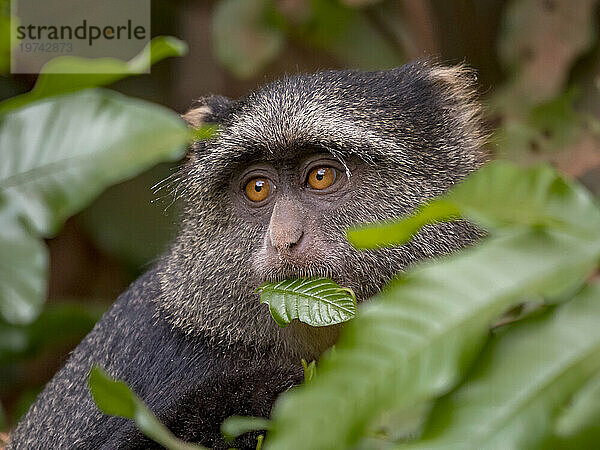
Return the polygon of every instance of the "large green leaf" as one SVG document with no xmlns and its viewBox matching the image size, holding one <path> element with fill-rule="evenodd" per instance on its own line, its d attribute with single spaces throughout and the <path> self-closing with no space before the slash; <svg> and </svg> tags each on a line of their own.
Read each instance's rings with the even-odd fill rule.
<svg viewBox="0 0 600 450">
<path fill-rule="evenodd" d="M 547 227 L 575 232 L 588 237 L 600 235 L 600 213 L 592 196 L 582 187 L 559 176 L 550 167 L 544 166 L 528 169 L 521 169 L 511 163 L 503 161 L 494 161 L 468 178 L 468 182 L 457 185 L 448 195 L 441 199 L 435 200 L 417 210 L 411 217 L 376 226 L 364 226 L 348 231 L 348 238 L 358 248 L 374 248 L 387 245 L 397 245 L 406 243 L 424 224 L 452 220 L 460 216 L 471 220 L 488 229 L 494 229 L 511 226 L 524 226 Z"/>
<path fill-rule="evenodd" d="M 46 252 L 41 242 L 35 240 L 36 236 L 51 237 L 67 217 L 78 211 L 109 185 L 133 176 L 159 161 L 180 158 L 190 133 L 181 119 L 174 113 L 161 107 L 106 91 L 95 90 L 71 94 L 36 103 L 4 116 L 0 120 L 0 146 L 3 162 L 0 166 L 0 220 L 4 226 L 0 229 L 0 264 L 2 281 L 0 285 L 0 315 L 12 322 L 27 322 L 35 317 L 44 297 L 46 270 Z"/>
<path fill-rule="evenodd" d="M 489 326 L 501 313 L 527 296 L 555 295 L 582 282 L 597 263 L 600 248 L 598 208 L 585 191 L 564 181 L 548 168 L 523 171 L 507 164 L 495 163 L 471 177 L 444 199 L 441 217 L 453 216 L 452 203 L 465 215 L 493 229 L 491 235 L 479 246 L 412 270 L 394 281 L 372 303 L 365 306 L 357 319 L 348 325 L 333 353 L 323 358 L 319 367 L 319 376 L 308 385 L 283 396 L 275 407 L 273 429 L 266 443 L 273 448 L 344 448 L 357 442 L 372 421 L 385 411 L 413 408 L 431 400 L 455 386 L 485 341 Z M 397 240 L 403 243 L 414 230 L 414 226 L 400 226 Z M 389 238 L 382 232 L 381 243 L 389 243 Z M 366 230 L 354 236 L 368 235 L 373 230 Z M 387 233 L 398 231 L 388 228 Z"/>
<path fill-rule="evenodd" d="M 450 194 L 448 199 L 457 205 L 464 216 L 489 229 L 512 226 L 547 227 L 580 234 L 584 237 L 597 238 L 600 233 L 600 212 L 594 198 L 585 188 L 558 175 L 555 170 L 548 166 L 542 166 L 526 169 L 522 169 L 511 163 L 504 161 L 495 161 L 471 176 L 467 182 L 458 185 Z"/>
<path fill-rule="evenodd" d="M 111 379 L 99 366 L 94 366 L 90 373 L 88 382 L 91 393 L 98 408 L 106 414 L 118 416 L 134 420 L 141 432 L 166 448 L 172 450 L 201 450 L 206 448 L 199 445 L 186 443 L 176 438 L 165 426 L 160 423 L 156 417 L 130 389 L 123 381 Z"/>
<path fill-rule="evenodd" d="M 261 296 L 261 303 L 268 304 L 272 316 L 279 326 L 284 327 L 295 319 L 299 320 L 313 326 L 326 326 L 341 323 L 349 320 L 356 315 L 356 301 L 351 292 L 338 286 L 335 282 L 326 278 L 301 278 L 263 284 L 259 289 Z"/>
<path fill-rule="evenodd" d="M 539 447 L 544 449 L 551 450 L 592 449 L 597 447 L 600 440 L 600 370 L 596 375 L 574 394 L 567 404 L 562 410 L 554 422 L 554 433 Z"/>
<path fill-rule="evenodd" d="M 170 36 L 155 37 L 136 57 L 129 61 L 125 61 L 115 58 L 97 58 L 93 59 L 70 56 L 57 57 L 49 61 L 43 68 L 33 89 L 26 93 L 6 100 L 0 103 L 0 114 L 23 106 L 29 103 L 49 97 L 92 87 L 104 86 L 131 75 L 143 73 L 153 64 L 167 57 L 184 55 L 187 51 L 187 45 L 178 39 Z"/>
<path fill-rule="evenodd" d="M 0 315 L 10 323 L 25 323 L 30 321 L 36 316 L 45 295 L 45 282 L 48 265 L 48 256 L 46 247 L 43 242 L 31 234 L 23 225 L 19 218 L 17 206 L 13 204 L 9 205 L 0 190 Z"/>
<path fill-rule="evenodd" d="M 576 391 L 600 369 L 600 328 L 597 321 L 600 316 L 600 285 L 596 284 L 587 288 L 571 301 L 557 308 L 554 314 L 518 325 L 494 338 L 481 357 L 472 373 L 461 387 L 436 404 L 421 441 L 405 447 L 417 449 L 517 449 L 536 448 L 552 430 L 554 419 L 559 415 L 562 407 Z"/>
<path fill-rule="evenodd" d="M 587 241 L 564 233 L 536 230 L 490 238 L 477 247 L 412 271 L 392 284 L 370 304 L 365 306 L 357 319 L 348 325 L 333 353 L 323 358 L 319 366 L 319 375 L 309 385 L 282 396 L 276 405 L 273 416 L 273 429 L 267 440 L 268 448 L 308 448 L 331 449 L 344 448 L 356 442 L 373 419 L 389 408 L 407 408 L 440 395 L 454 386 L 485 341 L 489 325 L 505 310 L 519 301 L 523 295 L 544 294 L 558 290 L 561 286 L 570 285 L 575 277 L 582 279 L 595 266 L 600 248 L 600 242 Z"/>
<path fill-rule="evenodd" d="M 4 163 L 0 167 L 0 192 L 4 199 L 19 209 L 22 217 L 37 233 L 49 238 L 66 218 L 78 210 L 107 186 L 132 176 L 161 160 L 173 160 L 182 156 L 189 134 L 186 126 L 175 113 L 165 108 L 142 101 L 130 99 L 108 91 L 97 90 L 62 96 L 54 100 L 34 104 L 2 118 L 0 122 L 0 147 Z"/>
<path fill-rule="evenodd" d="M 600 432 L 600 372 L 583 386 L 573 397 L 568 408 L 562 411 L 555 422 L 555 428 L 556 434 L 562 437 L 571 437 L 594 427 Z M 596 304 L 600 303 L 600 294 L 595 297 Z M 600 317 L 597 313 L 596 318 Z M 598 291 L 596 286 L 596 293 Z"/>
</svg>

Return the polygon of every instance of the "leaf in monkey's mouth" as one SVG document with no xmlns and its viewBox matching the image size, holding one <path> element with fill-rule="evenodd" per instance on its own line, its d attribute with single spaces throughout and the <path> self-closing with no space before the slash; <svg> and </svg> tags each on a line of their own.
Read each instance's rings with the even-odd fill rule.
<svg viewBox="0 0 600 450">
<path fill-rule="evenodd" d="M 294 319 L 317 327 L 333 325 L 350 320 L 356 315 L 356 298 L 351 289 L 341 287 L 328 278 L 319 277 L 317 278 L 302 278 L 290 279 L 277 282 L 269 282 L 262 285 L 257 289 L 261 296 L 261 303 L 266 303 L 275 322 L 281 327 L 285 327 Z"/>
</svg>

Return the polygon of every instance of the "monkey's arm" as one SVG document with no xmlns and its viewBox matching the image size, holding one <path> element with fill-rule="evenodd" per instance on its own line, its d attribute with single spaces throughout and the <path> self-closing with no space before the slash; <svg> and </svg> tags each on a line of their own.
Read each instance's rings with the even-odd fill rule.
<svg viewBox="0 0 600 450">
<path fill-rule="evenodd" d="M 155 273 L 150 271 L 134 283 L 116 302 L 75 350 L 66 364 L 47 385 L 13 433 L 8 449 L 54 448 L 58 449 L 125 448 L 148 448 L 148 443 L 128 420 L 103 415 L 94 404 L 87 386 L 87 377 L 92 364 L 98 364 L 106 369 L 112 376 L 123 379 L 173 431 L 186 439 L 197 439 L 210 445 L 218 436 L 218 428 L 222 420 L 230 414 L 268 415 L 271 403 L 279 391 L 289 387 L 290 383 L 274 383 L 260 378 L 271 369 L 272 374 L 279 372 L 265 361 L 252 361 L 247 354 L 235 349 L 219 349 L 209 346 L 206 340 L 199 336 L 190 337 L 174 329 L 158 315 L 151 300 L 157 293 L 158 286 Z M 255 395 L 261 385 L 264 396 L 261 404 Z"/>
</svg>

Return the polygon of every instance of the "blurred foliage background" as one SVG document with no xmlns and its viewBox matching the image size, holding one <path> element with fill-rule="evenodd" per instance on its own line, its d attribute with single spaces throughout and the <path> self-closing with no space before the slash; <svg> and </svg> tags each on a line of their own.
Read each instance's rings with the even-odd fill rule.
<svg viewBox="0 0 600 450">
<path fill-rule="evenodd" d="M 381 69 L 394 67 L 416 58 L 434 56 L 447 63 L 465 63 L 476 69 L 490 135 L 488 152 L 525 164 L 547 161 L 583 183 L 596 195 L 600 193 L 600 0 L 216 0 L 180 1 L 152 0 L 152 35 L 174 35 L 187 42 L 190 50 L 186 57 L 167 59 L 153 66 L 151 74 L 127 78 L 112 85 L 112 89 L 184 112 L 193 99 L 211 92 L 238 98 L 262 83 L 290 73 L 340 68 Z M 177 207 L 170 192 L 152 188 L 177 169 L 177 164 L 162 164 L 131 180 L 110 188 L 83 212 L 68 220 L 58 236 L 47 241 L 50 251 L 50 277 L 45 310 L 33 324 L 22 327 L 27 333 L 12 336 L 19 341 L 0 347 L 0 401 L 11 426 L 76 345 L 119 294 L 161 254 L 176 229 Z M 35 82 L 35 75 L 9 75 L 7 67 L 0 68 L 0 100 L 30 90 Z M 6 345 L 11 336 L 3 335 Z"/>
</svg>

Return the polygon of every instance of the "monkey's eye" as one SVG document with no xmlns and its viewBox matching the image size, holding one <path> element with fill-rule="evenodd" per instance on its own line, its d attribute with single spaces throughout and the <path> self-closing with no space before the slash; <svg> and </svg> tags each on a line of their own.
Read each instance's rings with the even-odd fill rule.
<svg viewBox="0 0 600 450">
<path fill-rule="evenodd" d="M 246 195 L 250 201 L 257 203 L 263 201 L 270 195 L 271 191 L 271 185 L 266 178 L 253 178 L 246 184 L 245 191 Z"/>
<path fill-rule="evenodd" d="M 329 187 L 335 182 L 337 174 L 335 169 L 331 167 L 324 166 L 320 167 L 317 167 L 311 170 L 308 176 L 307 182 L 310 187 L 316 190 L 321 190 L 325 189 Z"/>
</svg>

